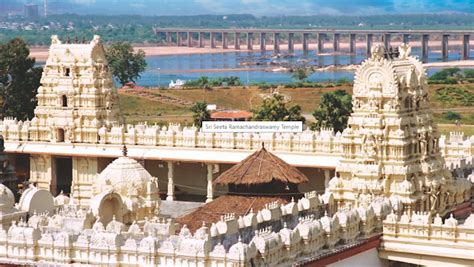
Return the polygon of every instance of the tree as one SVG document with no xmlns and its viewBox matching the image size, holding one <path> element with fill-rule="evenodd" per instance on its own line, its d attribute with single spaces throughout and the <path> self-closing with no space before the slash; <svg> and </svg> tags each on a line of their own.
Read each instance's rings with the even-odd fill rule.
<svg viewBox="0 0 474 267">
<path fill-rule="evenodd" d="M 36 106 L 36 98 L 37 90 L 40 85 L 40 81 L 42 68 L 38 67 L 34 67 L 35 63 L 35 59 L 28 56 L 30 52 L 25 42 L 19 38 L 15 38 L 4 44 L 0 44 L 0 96 L 2 101 L 0 117 L 10 116 L 22 120 L 31 119 L 34 115 L 34 109 Z"/>
<path fill-rule="evenodd" d="M 352 111 L 352 99 L 350 94 L 343 90 L 338 90 L 336 91 L 323 93 L 321 96 L 321 101 L 318 108 L 312 113 L 315 118 L 316 122 L 314 126 L 318 131 L 322 127 L 332 127 L 336 131 L 342 131 L 346 128 L 348 119 Z"/>
<path fill-rule="evenodd" d="M 447 120 L 459 120 L 461 119 L 461 115 L 457 112 L 453 111 L 447 111 L 449 112 L 443 113 L 443 117 Z"/>
<path fill-rule="evenodd" d="M 140 77 L 140 73 L 144 71 L 147 64 L 145 58 L 145 52 L 141 49 L 134 53 L 133 47 L 129 43 L 123 42 L 118 42 L 113 44 L 107 49 L 106 53 L 106 57 L 113 75 L 118 79 L 122 86 L 123 86 L 129 82 L 134 82 Z"/>
<path fill-rule="evenodd" d="M 252 119 L 256 121 L 305 121 L 305 118 L 301 114 L 301 108 L 298 104 L 290 107 L 287 106 L 288 102 L 285 100 L 283 94 L 276 93 L 271 96 L 264 99 L 260 107 L 253 110 L 252 111 L 254 115 Z"/>
<path fill-rule="evenodd" d="M 192 113 L 193 111 L 193 116 L 194 124 L 200 127 L 202 126 L 202 122 L 210 120 L 210 113 L 208 109 L 207 108 L 207 103 L 205 102 L 196 102 L 191 108 Z"/>
<path fill-rule="evenodd" d="M 298 68 L 293 72 L 292 77 L 295 79 L 302 82 L 303 81 L 307 79 L 307 77 L 311 75 L 311 71 L 305 68 Z"/>
</svg>

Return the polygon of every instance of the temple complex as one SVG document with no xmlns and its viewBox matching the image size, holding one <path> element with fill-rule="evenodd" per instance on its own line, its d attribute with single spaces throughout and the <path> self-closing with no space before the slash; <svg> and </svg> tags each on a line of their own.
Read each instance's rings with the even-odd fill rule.
<svg viewBox="0 0 474 267">
<path fill-rule="evenodd" d="M 204 134 L 194 127 L 137 125 L 123 125 L 120 119 L 116 93 L 98 35 L 88 44 L 64 44 L 54 36 L 38 93 L 38 106 L 31 121 L 4 120 L 1 128 L 5 141 L 5 150 L 12 163 L 2 153 L 4 185 L 0 185 L 0 263 L 21 264 L 57 264 L 139 266 L 361 266 L 417 265 L 474 266 L 474 218 L 472 214 L 474 173 L 468 175 L 472 168 L 474 138 L 467 139 L 455 132 L 448 138 L 439 135 L 430 110 L 425 71 L 418 59 L 410 55 L 410 46 L 401 45 L 399 54 L 389 53 L 380 44 L 373 47 L 372 56 L 361 64 L 356 72 L 352 112 L 347 128 L 340 134 L 326 128 L 318 132 L 307 130 L 298 134 Z M 16 202 L 14 191 L 14 168 L 26 168 L 20 163 L 26 154 L 28 159 L 29 183 Z"/>
</svg>

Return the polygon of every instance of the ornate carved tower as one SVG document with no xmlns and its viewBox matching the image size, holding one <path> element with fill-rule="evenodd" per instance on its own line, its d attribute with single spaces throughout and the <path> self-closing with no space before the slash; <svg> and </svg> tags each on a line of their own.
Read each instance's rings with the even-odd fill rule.
<svg viewBox="0 0 474 267">
<path fill-rule="evenodd" d="M 336 170 L 339 176 L 330 180 L 328 191 L 333 193 L 336 200 L 358 205 L 365 201 L 370 201 L 375 197 L 384 197 L 391 200 L 392 206 L 398 206 L 407 211 L 430 211 L 445 212 L 453 202 L 449 199 L 456 193 L 454 182 L 450 172 L 446 170 L 444 160 L 441 156 L 438 141 L 440 137 L 430 111 L 425 70 L 420 61 L 410 55 L 411 48 L 403 43 L 399 48 L 399 53 L 386 52 L 383 46 L 378 45 L 373 49 L 371 58 L 363 62 L 356 72 L 353 91 L 353 112 L 343 133 L 343 156 Z"/>
<path fill-rule="evenodd" d="M 31 139 L 40 141 L 63 142 L 98 143 L 98 130 L 103 126 L 109 127 L 112 122 L 116 120 L 117 112 L 114 103 L 117 96 L 105 56 L 105 52 L 99 36 L 95 36 L 91 42 L 86 44 L 64 44 L 53 34 L 48 59 L 44 68 L 37 97 L 38 103 L 31 125 Z"/>
</svg>

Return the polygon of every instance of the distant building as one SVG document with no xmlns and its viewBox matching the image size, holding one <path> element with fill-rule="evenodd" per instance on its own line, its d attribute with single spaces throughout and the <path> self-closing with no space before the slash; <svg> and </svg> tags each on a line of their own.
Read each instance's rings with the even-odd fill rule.
<svg viewBox="0 0 474 267">
<path fill-rule="evenodd" d="M 248 111 L 238 110 L 222 110 L 218 111 L 215 111 L 211 113 L 211 120 L 216 121 L 248 121 L 253 115 L 253 113 Z"/>
<path fill-rule="evenodd" d="M 38 18 L 39 16 L 38 6 L 39 5 L 35 4 L 28 3 L 24 5 L 24 17 L 27 18 Z"/>
</svg>

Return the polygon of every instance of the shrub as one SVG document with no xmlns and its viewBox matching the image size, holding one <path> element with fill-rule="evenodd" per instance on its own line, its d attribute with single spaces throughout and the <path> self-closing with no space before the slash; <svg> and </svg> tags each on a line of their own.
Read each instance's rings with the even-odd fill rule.
<svg viewBox="0 0 474 267">
<path fill-rule="evenodd" d="M 461 115 L 457 112 L 452 111 L 448 111 L 448 112 L 443 113 L 443 117 L 448 120 L 452 121 L 455 120 L 459 120 L 461 119 Z"/>
</svg>

